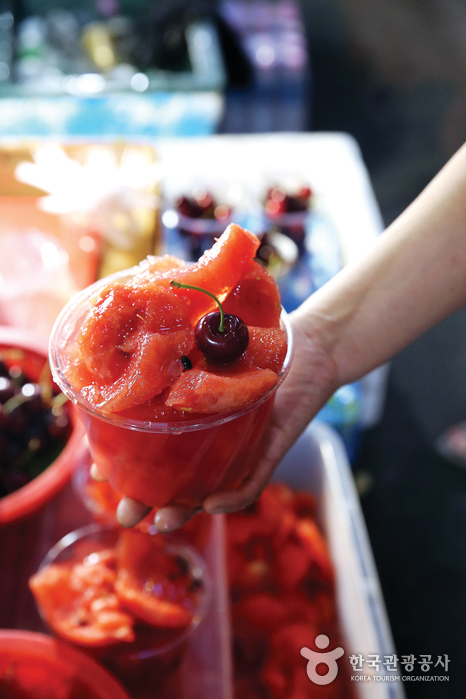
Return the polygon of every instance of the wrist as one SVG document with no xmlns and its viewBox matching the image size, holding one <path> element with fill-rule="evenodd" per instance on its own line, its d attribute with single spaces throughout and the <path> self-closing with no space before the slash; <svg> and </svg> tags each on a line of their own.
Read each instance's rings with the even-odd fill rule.
<svg viewBox="0 0 466 699">
<path fill-rule="evenodd" d="M 312 381 L 312 391 L 321 393 L 323 402 L 331 396 L 342 384 L 341 372 L 333 355 L 333 351 L 337 342 L 338 332 L 335 319 L 323 314 L 308 301 L 290 314 L 290 319 L 293 332 L 294 351 L 293 364 L 303 367 L 302 382 Z"/>
<path fill-rule="evenodd" d="M 377 294 L 374 276 L 378 273 L 374 270 L 366 270 L 366 274 L 359 274 L 357 269 L 353 264 L 350 268 L 345 268 L 337 276 L 316 292 L 293 313 L 294 321 L 307 338 L 310 347 L 321 356 L 325 356 L 328 366 L 332 366 L 333 382 L 333 391 L 338 388 L 359 378 L 375 366 L 381 350 L 378 333 L 373 332 L 379 322 L 378 317 L 371 319 L 373 300 Z M 365 332 L 368 323 L 371 329 L 370 333 Z"/>
</svg>

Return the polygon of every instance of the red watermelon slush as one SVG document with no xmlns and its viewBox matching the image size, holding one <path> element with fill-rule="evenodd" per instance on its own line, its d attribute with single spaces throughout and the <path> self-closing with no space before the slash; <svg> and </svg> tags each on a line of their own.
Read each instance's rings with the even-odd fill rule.
<svg viewBox="0 0 466 699">
<path fill-rule="evenodd" d="M 291 334 L 280 305 L 279 294 L 274 280 L 254 259 L 260 241 L 251 233 L 232 223 L 209 251 L 193 266 L 171 256 L 149 257 L 138 266 L 101 280 L 76 295 L 58 317 L 51 335 L 50 359 L 53 375 L 62 391 L 76 404 L 88 434 L 90 452 L 100 472 L 117 492 L 157 508 L 174 502 L 196 507 L 212 492 L 236 489 L 255 467 L 262 451 L 276 391 L 288 371 L 291 354 Z M 173 287 L 172 282 L 198 286 L 221 300 L 225 313 L 237 315 L 248 326 L 249 344 L 240 358 L 228 363 L 212 362 L 200 352 L 194 340 L 194 329 L 201 318 L 218 308 L 214 297 L 192 289 Z"/>
</svg>

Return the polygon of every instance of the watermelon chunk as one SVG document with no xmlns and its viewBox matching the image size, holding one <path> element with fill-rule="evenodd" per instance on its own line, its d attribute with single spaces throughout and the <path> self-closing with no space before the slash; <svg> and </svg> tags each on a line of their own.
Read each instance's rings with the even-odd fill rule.
<svg viewBox="0 0 466 699">
<path fill-rule="evenodd" d="M 138 266 L 141 272 L 142 273 L 138 273 L 138 279 L 145 282 L 145 281 L 153 279 L 155 274 L 162 274 L 169 271 L 185 267 L 187 264 L 184 260 L 172 255 L 156 256 L 148 255 Z"/>
<path fill-rule="evenodd" d="M 112 281 L 108 282 L 107 285 L 102 287 L 99 293 L 99 297 L 109 294 L 116 285 L 124 285 L 135 288 L 141 288 L 153 283 L 157 278 L 163 277 L 162 275 L 187 266 L 185 261 L 175 256 L 171 255 L 157 256 L 149 255 L 144 259 L 133 269 L 137 270 L 129 280 L 116 282 Z"/>
<path fill-rule="evenodd" d="M 238 282 L 244 270 L 250 266 L 260 243 L 255 235 L 235 224 L 230 224 L 216 243 L 193 265 L 174 269 L 165 273 L 157 280 L 157 284 L 163 285 L 167 287 L 189 305 L 191 321 L 195 326 L 199 318 L 217 307 L 215 301 L 205 294 L 193 290 L 177 289 L 169 286 L 172 279 L 184 284 L 198 286 L 210 292 L 222 301 Z"/>
<path fill-rule="evenodd" d="M 224 310 L 241 318 L 248 326 L 263 327 L 279 327 L 281 308 L 279 291 L 274 279 L 260 264 L 252 260 L 239 279 L 237 285 L 233 288 L 224 301 Z"/>
<path fill-rule="evenodd" d="M 127 285 L 119 284 L 106 291 L 95 303 L 82 326 L 78 340 L 78 344 L 81 360 L 94 379 L 92 384 L 82 388 L 81 392 L 92 405 L 106 413 L 119 411 L 144 402 L 156 395 L 173 382 L 184 368 L 179 358 L 190 351 L 193 345 L 193 330 L 189 320 L 189 309 L 182 301 L 166 289 L 154 286 L 135 288 Z"/>
<path fill-rule="evenodd" d="M 277 373 L 279 372 L 284 362 L 287 350 L 287 343 L 285 331 L 279 328 L 275 328 L 249 327 L 249 343 L 246 350 L 238 361 L 243 365 L 265 369 L 269 369 Z"/>
<path fill-rule="evenodd" d="M 122 606 L 140 620 L 149 625 L 159 628 L 186 628 L 192 620 L 192 612 L 181 604 L 160 597 L 154 594 L 148 594 L 142 586 L 140 582 L 131 575 L 126 573 L 125 575 L 120 574 L 115 583 L 115 589 Z"/>
<path fill-rule="evenodd" d="M 278 381 L 278 375 L 269 369 L 245 369 L 241 368 L 217 373 L 207 370 L 205 362 L 185 372 L 179 377 L 172 387 L 165 402 L 180 411 L 211 414 L 234 411 L 244 407 L 272 388 Z"/>
</svg>

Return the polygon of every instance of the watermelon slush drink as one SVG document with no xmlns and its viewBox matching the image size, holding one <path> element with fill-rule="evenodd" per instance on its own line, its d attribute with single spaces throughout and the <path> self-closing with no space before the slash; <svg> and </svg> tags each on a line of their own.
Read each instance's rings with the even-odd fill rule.
<svg viewBox="0 0 466 699">
<path fill-rule="evenodd" d="M 280 306 L 276 283 L 253 258 L 260 240 L 233 223 L 198 263 L 189 266 L 171 256 L 149 258 L 140 265 L 100 281 L 81 292 L 62 310 L 51 335 L 50 356 L 52 371 L 62 391 L 76 404 L 87 431 L 92 456 L 100 471 L 117 492 L 156 508 L 175 502 L 196 508 L 212 492 L 235 489 L 254 468 L 261 454 L 276 391 L 288 371 L 291 354 L 291 332 Z M 171 281 L 201 287 L 222 301 L 225 312 L 240 317 L 249 328 L 249 345 L 239 359 L 226 363 L 212 362 L 201 353 L 193 338 L 198 320 L 218 308 L 214 298 L 197 290 L 173 287 Z"/>
</svg>

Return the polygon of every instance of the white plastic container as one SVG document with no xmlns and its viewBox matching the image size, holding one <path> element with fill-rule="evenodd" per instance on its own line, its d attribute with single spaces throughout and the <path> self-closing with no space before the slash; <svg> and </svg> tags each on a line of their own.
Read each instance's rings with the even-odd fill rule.
<svg viewBox="0 0 466 699">
<path fill-rule="evenodd" d="M 352 671 L 348 658 L 353 654 L 361 654 L 366 660 L 369 655 L 379 655 L 382 662 L 385 656 L 396 654 L 365 524 L 352 477 L 346 451 L 340 438 L 332 428 L 322 424 L 311 424 L 282 462 L 276 472 L 275 479 L 285 482 L 294 488 L 313 492 L 318 498 L 320 521 L 328 543 L 336 572 L 336 592 L 345 653 L 338 662 L 341 668 L 346 663 L 346 671 Z M 379 673 L 364 666 L 364 672 L 355 674 L 371 675 L 371 681 L 353 681 L 352 685 L 358 699 L 404 699 L 405 695 L 401 681 L 378 681 L 372 676 L 398 673 L 385 673 L 382 665 Z"/>
<path fill-rule="evenodd" d="M 295 489 L 310 491 L 316 495 L 319 506 L 319 519 L 326 536 L 336 571 L 336 591 L 344 654 L 338 661 L 340 671 L 352 672 L 348 656 L 359 653 L 366 659 L 371 655 L 387 656 L 395 654 L 394 646 L 364 521 L 355 489 L 346 451 L 340 437 L 331 427 L 313 422 L 282 462 L 276 472 L 275 479 L 286 482 Z M 179 699 L 232 699 L 233 693 L 231 636 L 225 554 L 225 516 L 216 516 L 211 519 L 213 524 L 209 545 L 202 551 L 214 583 L 211 609 L 203 624 L 190 643 L 184 658 L 181 676 L 182 690 Z M 405 699 L 401 681 L 388 682 L 372 680 L 363 682 L 356 680 L 352 683 L 356 699 Z M 363 676 L 372 672 L 364 667 Z M 303 673 L 307 666 L 302 658 Z M 313 686 L 309 680 L 310 697 Z"/>
</svg>

